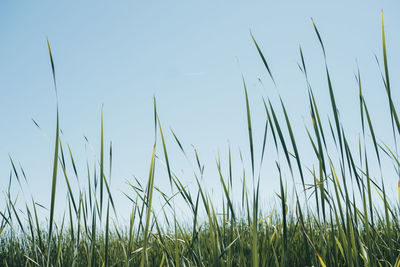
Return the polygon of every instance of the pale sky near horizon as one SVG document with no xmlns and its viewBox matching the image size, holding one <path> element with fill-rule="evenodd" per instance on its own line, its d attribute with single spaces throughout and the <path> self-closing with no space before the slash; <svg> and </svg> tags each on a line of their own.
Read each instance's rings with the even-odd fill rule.
<svg viewBox="0 0 400 267">
<path fill-rule="evenodd" d="M 86 159 L 92 167 L 94 158 L 99 156 L 100 118 L 101 108 L 104 104 L 104 125 L 106 145 L 113 142 L 113 186 L 122 210 L 126 211 L 130 209 L 119 190 L 130 192 L 125 183 L 135 175 L 145 184 L 154 138 L 153 95 L 157 100 L 157 106 L 165 135 L 173 169 L 188 184 L 194 183 L 190 168 L 174 141 L 169 129 L 173 129 L 193 160 L 192 144 L 197 148 L 207 170 L 206 185 L 220 187 L 215 162 L 219 151 L 226 167 L 228 143 L 239 164 L 238 147 L 242 150 L 250 175 L 248 140 L 242 74 L 247 84 L 251 103 L 256 147 L 256 155 L 259 159 L 265 120 L 262 97 L 270 97 L 281 115 L 276 91 L 280 93 L 287 106 L 300 147 L 304 146 L 304 162 L 316 163 L 304 128 L 311 126 L 304 78 L 297 65 L 300 60 L 298 44 L 302 46 L 311 82 L 321 106 L 321 112 L 327 128 L 327 117 L 331 113 L 322 52 L 311 22 L 311 17 L 315 20 L 324 42 L 336 97 L 345 129 L 355 150 L 361 128 L 358 107 L 358 91 L 354 76 L 359 64 L 365 93 L 378 138 L 388 143 L 392 142 L 390 122 L 385 92 L 374 55 L 382 62 L 381 29 L 381 9 L 384 13 L 391 82 L 395 102 L 399 104 L 400 38 L 400 3 L 396 1 L 368 1 L 335 1 L 326 5 L 319 1 L 292 1 L 286 4 L 276 1 L 150 1 L 69 1 L 64 3 L 49 1 L 0 1 L 0 125 L 0 190 L 5 193 L 11 168 L 9 155 L 24 168 L 30 186 L 24 192 L 28 200 L 30 191 L 37 202 L 48 206 L 50 198 L 51 176 L 56 114 L 56 102 L 46 41 L 48 37 L 53 53 L 57 79 L 62 141 L 70 145 L 80 172 L 80 179 L 85 180 Z M 265 168 L 265 194 L 273 195 L 273 190 L 279 186 L 278 179 L 268 177 L 268 167 L 273 166 L 274 146 L 270 137 L 266 158 L 271 162 Z M 277 83 L 277 90 L 269 78 L 250 36 L 250 29 L 257 40 L 270 66 Z M 64 179 L 59 172 L 57 203 L 63 207 L 66 191 Z M 161 187 L 169 185 L 161 162 L 157 168 L 162 174 L 157 182 Z M 158 143 L 158 156 L 163 159 L 162 148 Z M 388 181 L 397 183 L 397 177 L 391 177 Z M 239 181 L 241 173 L 237 172 L 235 179 Z M 32 119 L 40 125 L 41 130 L 36 127 Z M 15 179 L 12 187 L 19 188 Z"/>
</svg>

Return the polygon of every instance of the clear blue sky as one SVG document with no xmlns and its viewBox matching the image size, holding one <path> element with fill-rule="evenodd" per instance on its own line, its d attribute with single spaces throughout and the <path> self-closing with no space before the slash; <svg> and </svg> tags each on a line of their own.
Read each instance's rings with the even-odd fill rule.
<svg viewBox="0 0 400 267">
<path fill-rule="evenodd" d="M 51 1 L 0 1 L 0 125 L 0 189 L 5 191 L 10 171 L 9 154 L 24 167 L 30 186 L 24 194 L 29 197 L 29 190 L 38 202 L 48 205 L 50 197 L 51 175 L 56 113 L 56 103 L 46 42 L 48 36 L 54 56 L 59 94 L 60 120 L 64 143 L 69 143 L 78 163 L 81 179 L 85 178 L 86 159 L 91 163 L 99 155 L 100 111 L 104 103 L 105 141 L 112 140 L 114 149 L 113 182 L 115 190 L 129 191 L 124 183 L 134 175 L 145 182 L 154 139 L 153 94 L 157 98 L 159 114 L 166 134 L 173 168 L 187 184 L 193 183 L 191 172 L 168 130 L 172 127 L 189 153 L 194 143 L 207 168 L 206 184 L 211 188 L 218 183 L 215 161 L 219 150 L 226 164 L 228 139 L 238 163 L 238 146 L 242 149 L 249 167 L 249 154 L 243 88 L 241 78 L 242 73 L 248 85 L 253 114 L 257 152 L 259 157 L 265 117 L 260 97 L 268 96 L 276 100 L 276 91 L 265 70 L 250 37 L 249 30 L 254 34 L 269 63 L 298 135 L 300 146 L 309 147 L 304 125 L 310 125 L 305 81 L 297 66 L 300 59 L 298 45 L 302 45 L 312 85 L 321 104 L 321 111 L 325 120 L 330 111 L 322 53 L 310 20 L 312 16 L 318 26 L 326 47 L 328 62 L 341 115 L 351 143 L 355 145 L 360 128 L 357 91 L 354 75 L 357 59 L 360 66 L 367 101 L 379 137 L 390 143 L 391 139 L 387 103 L 374 54 L 381 60 L 380 10 L 384 10 L 391 77 L 394 99 L 399 103 L 400 35 L 399 1 L 335 1 L 326 5 L 319 1 L 294 1 L 284 4 L 274 1 L 149 1 L 68 1 L 63 3 Z M 278 185 L 276 177 L 268 177 L 268 165 L 263 173 L 268 195 Z M 63 179 L 60 175 L 57 202 L 63 208 L 66 193 Z M 304 163 L 315 162 L 312 151 L 304 150 Z M 168 186 L 166 177 L 163 173 L 156 181 L 161 186 Z M 129 210 L 121 196 L 121 209 Z M 275 151 L 266 156 L 272 164 Z M 42 131 L 33 124 L 32 118 L 39 123 Z M 159 163 L 158 171 L 165 173 L 164 167 Z M 84 136 L 88 138 L 93 148 L 86 144 Z M 258 77 L 264 82 L 265 90 L 258 81 Z M 272 142 L 268 149 L 273 152 Z"/>
</svg>

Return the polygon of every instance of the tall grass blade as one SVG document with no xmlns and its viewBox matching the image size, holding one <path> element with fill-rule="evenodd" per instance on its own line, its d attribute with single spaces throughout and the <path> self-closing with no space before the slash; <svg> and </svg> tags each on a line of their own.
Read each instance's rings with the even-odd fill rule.
<svg viewBox="0 0 400 267">
<path fill-rule="evenodd" d="M 249 141 L 250 149 L 251 161 L 253 180 L 254 178 L 254 152 L 253 137 L 251 119 L 250 108 L 247 90 L 246 84 L 244 80 L 244 77 L 242 77 L 243 84 L 245 93 L 246 107 L 247 119 L 248 129 Z"/>
<path fill-rule="evenodd" d="M 47 254 L 48 252 L 47 261 L 47 266 L 50 266 L 51 244 L 52 233 L 53 227 L 53 223 L 55 204 L 56 187 L 57 181 L 58 154 L 59 146 L 59 120 L 58 105 L 57 108 L 57 115 L 56 130 L 55 147 L 54 151 L 53 170 L 52 179 L 51 202 L 50 207 L 49 228 L 47 246 Z M 55 75 L 55 71 L 53 59 L 50 46 L 48 39 L 47 42 L 49 53 L 52 68 L 54 85 L 55 87 L 56 93 L 57 95 L 57 91 Z"/>
<path fill-rule="evenodd" d="M 140 266 L 142 267 L 146 265 L 147 259 L 147 250 L 149 233 L 150 221 L 152 205 L 153 193 L 154 185 L 155 161 L 154 163 L 155 157 L 155 150 L 156 146 L 154 143 L 150 166 L 148 183 L 147 188 L 147 194 L 146 203 L 147 209 L 146 222 L 144 232 L 144 238 L 143 247 Z"/>
<path fill-rule="evenodd" d="M 275 80 L 273 76 L 269 66 L 261 50 L 252 33 L 250 31 L 250 34 L 255 45 L 262 60 L 268 72 L 268 73 L 274 84 L 275 85 L 276 85 Z"/>
</svg>

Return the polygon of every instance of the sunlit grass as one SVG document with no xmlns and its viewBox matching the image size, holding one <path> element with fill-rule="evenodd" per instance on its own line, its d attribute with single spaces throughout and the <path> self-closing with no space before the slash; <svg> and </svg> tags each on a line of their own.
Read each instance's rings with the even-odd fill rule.
<svg viewBox="0 0 400 267">
<path fill-rule="evenodd" d="M 204 170 L 196 149 L 193 167 L 196 190 L 190 190 L 174 172 L 167 151 L 166 139 L 171 138 L 189 162 L 189 157 L 177 135 L 171 129 L 171 135 L 167 135 L 163 130 L 154 98 L 154 114 L 155 138 L 146 186 L 137 181 L 128 184 L 131 191 L 124 193 L 132 205 L 128 226 L 122 227 L 115 220 L 118 216 L 111 191 L 112 147 L 104 144 L 103 110 L 101 114 L 100 157 L 95 166 L 87 166 L 87 190 L 72 191 L 70 175 L 66 170 L 66 161 L 70 162 L 77 180 L 78 175 L 74 158 L 69 145 L 62 142 L 60 136 L 58 108 L 56 114 L 57 118 L 56 133 L 48 225 L 38 215 L 37 209 L 39 205 L 34 200 L 24 203 L 25 211 L 16 207 L 17 199 L 11 195 L 10 187 L 6 188 L 5 210 L 0 212 L 0 266 L 7 266 L 370 266 L 400 266 L 399 250 L 400 246 L 400 181 L 399 186 L 399 203 L 388 200 L 383 176 L 376 178 L 371 175 L 370 162 L 377 161 L 376 167 L 381 169 L 383 156 L 393 162 L 397 174 L 400 166 L 396 147 L 390 147 L 378 141 L 364 96 L 360 71 L 356 75 L 359 94 L 358 102 L 362 127 L 358 150 L 351 150 L 341 121 L 329 70 L 326 61 L 327 57 L 322 38 L 314 21 L 311 21 L 321 46 L 325 63 L 325 73 L 333 120 L 328 120 L 329 128 L 324 128 L 319 109 L 320 104 L 315 97 L 310 83 L 305 60 L 301 47 L 299 68 L 304 75 L 309 102 L 311 129 L 306 129 L 309 140 L 307 144 L 315 154 L 315 164 L 311 169 L 302 164 L 302 152 L 296 142 L 296 135 L 284 102 L 274 103 L 269 98 L 263 99 L 265 114 L 265 126 L 261 149 L 255 146 L 251 112 L 252 105 L 248 97 L 248 90 L 243 78 L 244 103 L 247 121 L 251 177 L 247 177 L 243 166 L 240 201 L 233 193 L 232 155 L 229 147 L 228 177 L 224 176 L 220 155 L 217 159 L 217 173 L 222 189 L 222 207 L 216 207 L 216 202 L 202 185 Z M 270 215 L 262 218 L 260 208 L 260 182 L 262 175 L 256 172 L 257 165 L 254 150 L 259 149 L 261 153 L 259 170 L 264 160 L 267 138 L 271 138 L 277 152 L 283 156 L 284 161 L 274 160 L 278 176 L 274 180 L 279 183 L 278 208 L 270 211 Z M 391 93 L 384 26 L 382 14 L 383 91 L 387 96 L 393 137 L 395 145 L 400 132 L 400 124 Z M 58 178 L 64 180 L 68 190 L 67 208 L 61 221 L 54 221 L 56 188 Z M 155 182 L 156 168 L 161 161 L 165 165 L 172 193 L 162 192 Z M 293 187 L 293 205 L 289 204 L 287 184 L 282 173 L 284 169 L 288 171 L 290 179 L 301 184 L 301 191 Z M 264 65 L 275 86 L 271 70 L 255 37 L 250 34 Z M 11 157 L 12 179 L 17 178 L 19 186 L 21 174 L 26 179 L 23 169 L 17 167 Z M 187 210 L 186 221 L 179 221 L 176 212 L 176 202 Z M 156 193 L 164 202 L 159 213 L 155 211 L 153 200 Z M 55 89 L 57 93 L 55 70 L 52 53 L 48 44 Z M 372 155 L 367 153 L 367 144 L 374 148 Z M 156 147 L 164 152 L 157 156 Z M 328 144 L 332 144 L 336 151 L 331 151 Z M 305 181 L 312 179 L 313 183 L 308 185 Z M 110 171 L 105 173 L 107 163 Z M 277 115 L 282 112 L 283 120 Z M 109 163 L 105 161 L 108 152 Z"/>
</svg>

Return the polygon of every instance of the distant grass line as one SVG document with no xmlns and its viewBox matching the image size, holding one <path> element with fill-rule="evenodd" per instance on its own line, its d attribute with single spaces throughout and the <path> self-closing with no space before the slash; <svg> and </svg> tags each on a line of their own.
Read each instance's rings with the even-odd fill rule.
<svg viewBox="0 0 400 267">
<path fill-rule="evenodd" d="M 147 183 L 143 185 L 137 180 L 128 184 L 135 194 L 124 194 L 133 203 L 128 226 L 122 227 L 114 220 L 118 215 L 111 192 L 112 143 L 109 147 L 109 164 L 104 158 L 108 148 L 104 142 L 103 110 L 101 114 L 101 131 L 100 158 L 95 166 L 87 166 L 87 190 L 80 189 L 75 193 L 71 188 L 72 176 L 79 180 L 75 161 L 69 145 L 65 146 L 60 138 L 58 107 L 52 182 L 52 191 L 50 195 L 49 224 L 44 226 L 44 220 L 38 217 L 37 204 L 32 197 L 31 203 L 24 203 L 25 210 L 17 209 L 17 199 L 11 195 L 10 185 L 6 190 L 5 210 L 0 211 L 0 266 L 239 266 L 391 266 L 400 267 L 400 181 L 399 186 L 399 203 L 389 203 L 383 177 L 376 178 L 371 175 L 371 162 L 382 168 L 383 155 L 393 163 L 398 175 L 400 168 L 400 161 L 397 155 L 397 139 L 400 133 L 400 124 L 392 96 L 390 85 L 385 33 L 382 12 L 382 54 L 384 65 L 381 75 L 387 98 L 395 147 L 390 147 L 378 141 L 364 96 L 360 71 L 356 73 L 360 118 L 362 127 L 358 150 L 351 150 L 341 121 L 329 70 L 323 40 L 314 21 L 312 23 L 323 53 L 325 64 L 325 72 L 333 120 L 328 119 L 329 128 L 323 128 L 318 103 L 310 83 L 304 56 L 300 46 L 301 63 L 299 67 L 304 76 L 307 87 L 312 128 L 306 129 L 309 140 L 308 144 L 315 154 L 315 164 L 311 170 L 303 166 L 294 131 L 283 100 L 276 106 L 269 98 L 263 99 L 265 111 L 265 124 L 262 149 L 255 147 L 254 142 L 251 106 L 245 81 L 243 81 L 251 167 L 251 177 L 247 177 L 243 166 L 240 205 L 235 205 L 233 194 L 231 151 L 229 147 L 228 176 L 223 175 L 220 154 L 217 160 L 218 177 L 223 191 L 222 213 L 206 190 L 201 184 L 205 171 L 196 149 L 193 171 L 198 189 L 190 192 L 174 172 L 167 151 L 166 139 L 154 100 L 155 141 L 152 152 Z M 263 163 L 267 138 L 272 140 L 276 150 L 283 158 L 283 162 L 275 161 L 279 177 L 278 208 L 266 217 L 261 217 L 260 202 L 260 181 L 263 176 L 255 171 L 256 166 L 255 149 L 261 150 L 260 167 Z M 61 222 L 54 222 L 56 187 L 58 178 L 66 181 L 68 192 L 67 209 Z M 160 160 L 165 163 L 172 195 L 162 192 L 155 183 L 157 164 Z M 284 168 L 289 171 L 291 179 L 302 184 L 302 191 L 294 189 L 294 206 L 289 206 L 287 186 L 282 174 Z M 22 167 L 18 168 L 10 156 L 11 168 L 10 181 L 15 178 L 20 186 L 21 175 L 26 179 Z M 272 81 L 276 85 L 270 67 L 255 37 L 250 35 Z M 188 208 L 187 221 L 182 222 L 177 219 L 175 200 Z M 161 212 L 155 213 L 153 200 L 154 194 L 159 195 L 164 201 Z M 190 162 L 187 152 L 175 133 L 171 130 L 172 139 Z M 49 42 L 48 46 L 56 94 L 57 90 L 54 63 Z M 68 161 L 74 169 L 71 175 L 66 171 Z M 161 145 L 163 151 L 162 155 L 156 155 L 156 147 Z M 367 153 L 367 144 L 374 147 L 372 155 Z M 305 184 L 305 177 L 312 178 L 313 184 Z M 372 197 L 375 192 L 379 195 L 380 203 Z M 279 119 L 278 112 L 282 112 L 284 120 Z M 336 151 L 331 151 L 329 144 L 333 144 Z M 108 163 L 110 172 L 104 172 Z M 243 163 L 243 155 L 240 151 L 240 157 Z"/>
</svg>

